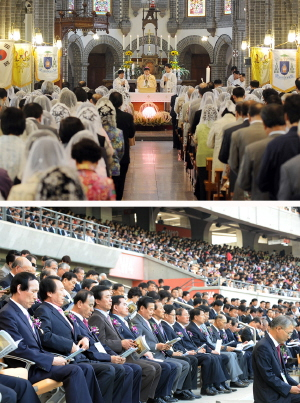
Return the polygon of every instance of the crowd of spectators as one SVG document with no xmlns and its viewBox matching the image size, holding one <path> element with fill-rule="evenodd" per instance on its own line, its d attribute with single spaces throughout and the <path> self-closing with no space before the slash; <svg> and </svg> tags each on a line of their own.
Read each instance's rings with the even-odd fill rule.
<svg viewBox="0 0 300 403">
<path fill-rule="evenodd" d="M 279 252 L 273 251 L 256 251 L 246 247 L 236 247 L 225 245 L 212 245 L 203 241 L 177 237 L 171 237 L 165 232 L 147 231 L 139 227 L 126 225 L 119 222 L 105 221 L 93 217 L 80 214 L 75 214 L 69 209 L 60 208 L 55 211 L 26 207 L 24 224 L 21 209 L 11 208 L 6 211 L 7 220 L 17 224 L 23 224 L 32 228 L 84 240 L 91 243 L 97 243 L 140 253 L 162 261 L 200 276 L 206 285 L 219 285 L 264 293 L 271 293 L 289 296 L 298 296 L 300 278 L 299 273 L 300 259 L 290 254 L 286 254 L 284 250 Z M 72 217 L 72 225 L 69 223 Z"/>
</svg>

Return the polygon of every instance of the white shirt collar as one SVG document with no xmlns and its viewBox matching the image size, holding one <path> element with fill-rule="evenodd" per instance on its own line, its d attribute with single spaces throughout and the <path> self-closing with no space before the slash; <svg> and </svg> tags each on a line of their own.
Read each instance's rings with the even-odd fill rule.
<svg viewBox="0 0 300 403">
<path fill-rule="evenodd" d="M 273 131 L 269 133 L 269 136 L 273 136 L 275 134 L 285 134 L 285 131 Z"/>
<path fill-rule="evenodd" d="M 161 320 L 158 320 L 153 317 L 152 318 L 159 326 L 161 324 Z"/>
<path fill-rule="evenodd" d="M 166 321 L 165 320 L 161 321 L 165 323 L 168 325 L 173 329 L 173 325 L 172 325 Z"/>
<path fill-rule="evenodd" d="M 122 322 L 125 322 L 125 319 L 122 317 L 116 314 L 113 315 L 117 316 Z"/>
<path fill-rule="evenodd" d="M 178 322 L 175 323 L 178 323 L 184 330 L 185 328 L 185 326 Z"/>
<path fill-rule="evenodd" d="M 72 310 L 71 309 L 71 313 L 78 317 L 82 322 L 84 318 L 83 317 L 83 316 L 76 312 Z"/>
<path fill-rule="evenodd" d="M 261 123 L 262 125 L 262 121 L 258 119 L 256 120 L 254 120 L 250 122 L 250 126 L 251 125 L 255 123 Z"/>
<path fill-rule="evenodd" d="M 275 346 L 276 349 L 279 344 L 272 336 L 269 332 L 268 334 Z"/>
</svg>

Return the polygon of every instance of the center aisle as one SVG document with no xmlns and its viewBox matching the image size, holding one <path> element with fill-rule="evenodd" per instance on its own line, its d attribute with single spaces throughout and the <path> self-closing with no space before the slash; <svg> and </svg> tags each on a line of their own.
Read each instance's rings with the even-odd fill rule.
<svg viewBox="0 0 300 403">
<path fill-rule="evenodd" d="M 130 150 L 131 161 L 126 179 L 123 199 L 124 201 L 133 200 L 172 200 L 176 201 L 185 200 L 195 201 L 196 199 L 193 193 L 193 189 L 188 175 L 186 172 L 183 161 L 178 161 L 178 151 L 172 148 L 172 141 L 137 141 L 135 145 Z"/>
</svg>

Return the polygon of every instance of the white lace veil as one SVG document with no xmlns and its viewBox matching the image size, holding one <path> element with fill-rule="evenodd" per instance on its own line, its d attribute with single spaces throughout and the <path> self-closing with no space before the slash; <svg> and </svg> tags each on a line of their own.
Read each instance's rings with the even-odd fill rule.
<svg viewBox="0 0 300 403">
<path fill-rule="evenodd" d="M 214 105 L 210 104 L 206 104 L 202 110 L 200 121 L 199 125 L 200 124 L 203 124 L 211 128 L 213 124 L 218 118 L 218 111 L 217 109 Z"/>
<path fill-rule="evenodd" d="M 58 99 L 59 103 L 65 104 L 69 109 L 71 112 L 75 110 L 77 105 L 77 99 L 75 94 L 71 91 L 67 89 L 64 89 L 60 94 Z"/>
<path fill-rule="evenodd" d="M 59 127 L 61 120 L 71 116 L 70 110 L 69 109 L 65 104 L 61 103 L 56 103 L 51 109 L 50 114 L 54 117 L 57 127 Z"/>
</svg>

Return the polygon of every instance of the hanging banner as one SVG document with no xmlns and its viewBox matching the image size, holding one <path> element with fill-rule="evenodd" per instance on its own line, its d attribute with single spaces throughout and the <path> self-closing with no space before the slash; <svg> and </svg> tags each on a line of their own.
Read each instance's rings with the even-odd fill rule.
<svg viewBox="0 0 300 403">
<path fill-rule="evenodd" d="M 60 51 L 57 47 L 47 46 L 37 46 L 35 52 L 35 66 L 36 64 L 35 72 L 36 80 L 42 80 L 54 82 L 58 81 L 60 78 Z"/>
<path fill-rule="evenodd" d="M 12 83 L 13 58 L 14 41 L 6 40 L 1 40 L 0 43 L 0 88 L 4 88 L 6 89 L 10 87 Z"/>
<path fill-rule="evenodd" d="M 13 77 L 12 81 L 13 85 L 19 87 L 23 87 L 31 84 L 32 80 L 32 69 L 33 63 L 32 48 L 32 44 L 14 44 L 13 73 Z"/>
<path fill-rule="evenodd" d="M 289 92 L 295 89 L 295 81 L 298 76 L 298 55 L 296 50 L 284 49 L 274 49 L 273 52 L 271 72 L 271 83 L 274 88 L 279 91 L 284 92 Z"/>
<path fill-rule="evenodd" d="M 266 84 L 270 82 L 270 57 L 271 57 L 269 48 L 265 48 L 253 47 L 250 52 L 251 59 L 252 75 L 251 79 L 259 81 L 261 87 Z"/>
</svg>

